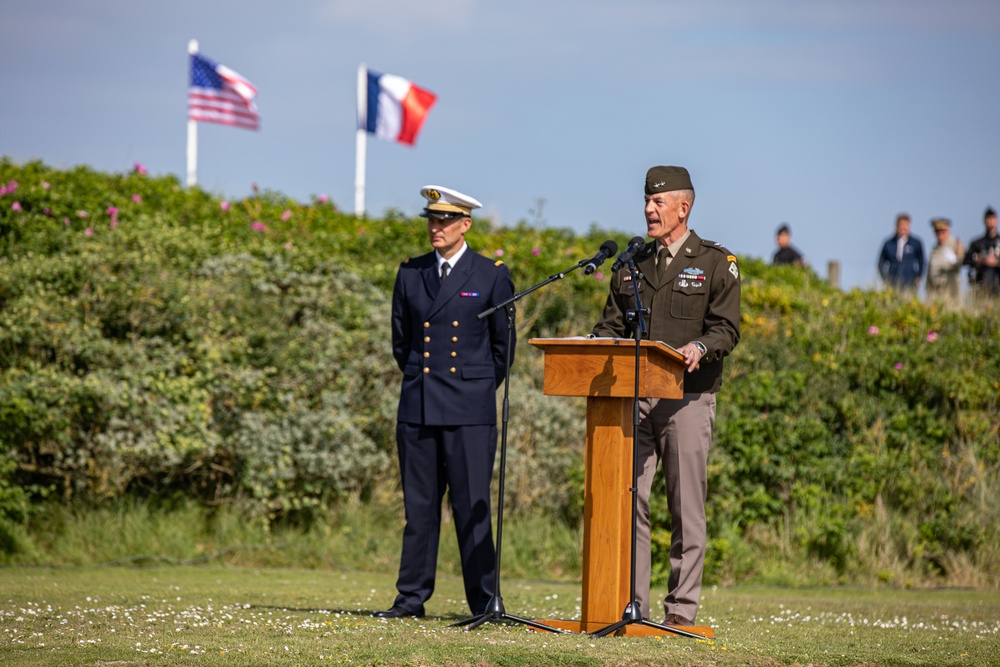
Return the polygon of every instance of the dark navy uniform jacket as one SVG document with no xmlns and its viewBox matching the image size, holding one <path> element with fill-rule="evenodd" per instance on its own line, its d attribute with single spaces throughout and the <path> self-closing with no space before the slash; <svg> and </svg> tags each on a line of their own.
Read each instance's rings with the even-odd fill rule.
<svg viewBox="0 0 1000 667">
<path fill-rule="evenodd" d="M 496 391 L 504 380 L 508 341 L 507 317 L 504 308 L 481 320 L 477 314 L 513 296 L 513 283 L 507 266 L 482 256 L 467 248 L 445 282 L 440 282 L 435 251 L 402 262 L 397 274 L 392 303 L 392 341 L 394 358 L 403 373 L 397 419 L 401 422 L 438 426 L 452 426 L 496 423 Z M 511 363 L 514 355 L 515 332 L 511 330 Z"/>
</svg>

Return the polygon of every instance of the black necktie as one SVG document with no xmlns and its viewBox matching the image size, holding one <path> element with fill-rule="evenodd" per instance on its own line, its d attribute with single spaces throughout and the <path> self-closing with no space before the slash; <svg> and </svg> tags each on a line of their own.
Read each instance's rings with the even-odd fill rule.
<svg viewBox="0 0 1000 667">
<path fill-rule="evenodd" d="M 441 264 L 441 270 L 440 279 L 442 283 L 446 280 L 449 274 L 450 264 L 446 261 Z"/>
</svg>

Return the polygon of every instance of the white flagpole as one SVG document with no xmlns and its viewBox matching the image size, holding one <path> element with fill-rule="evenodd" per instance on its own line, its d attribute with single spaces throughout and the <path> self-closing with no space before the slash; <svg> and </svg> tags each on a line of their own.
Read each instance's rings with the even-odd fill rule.
<svg viewBox="0 0 1000 667">
<path fill-rule="evenodd" d="M 356 160 L 355 183 L 355 214 L 358 219 L 365 216 L 365 182 L 366 160 L 366 137 L 367 133 L 365 125 L 367 116 L 367 67 L 363 62 L 359 67 L 357 88 L 358 100 L 358 126 L 356 136 Z"/>
<path fill-rule="evenodd" d="M 197 122 L 190 119 L 187 122 L 187 186 L 190 187 L 196 185 L 197 159 L 198 148 L 197 141 Z M 198 54 L 199 46 L 197 40 L 191 39 L 188 45 L 188 51 L 190 55 Z"/>
</svg>

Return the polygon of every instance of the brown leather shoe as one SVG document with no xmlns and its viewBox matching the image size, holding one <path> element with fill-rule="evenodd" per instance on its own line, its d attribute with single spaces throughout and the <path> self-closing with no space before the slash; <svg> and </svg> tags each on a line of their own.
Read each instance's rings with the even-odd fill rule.
<svg viewBox="0 0 1000 667">
<path fill-rule="evenodd" d="M 675 613 L 666 614 L 664 625 L 671 626 L 693 626 L 693 622 Z"/>
</svg>

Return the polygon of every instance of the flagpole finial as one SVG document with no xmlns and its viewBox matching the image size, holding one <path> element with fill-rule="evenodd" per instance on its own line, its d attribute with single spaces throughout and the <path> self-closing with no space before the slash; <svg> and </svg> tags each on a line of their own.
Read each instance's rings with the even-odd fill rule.
<svg viewBox="0 0 1000 667">
<path fill-rule="evenodd" d="M 191 39 L 188 44 L 188 48 L 189 54 L 197 54 L 199 51 L 199 45 L 197 39 Z"/>
</svg>

